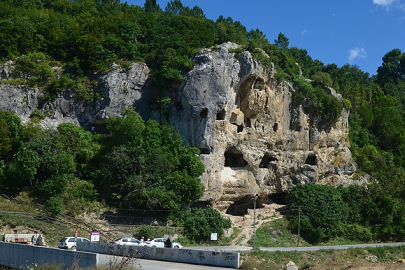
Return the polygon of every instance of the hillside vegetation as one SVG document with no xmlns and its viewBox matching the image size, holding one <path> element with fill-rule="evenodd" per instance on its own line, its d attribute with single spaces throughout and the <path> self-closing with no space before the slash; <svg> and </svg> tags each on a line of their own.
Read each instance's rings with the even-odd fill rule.
<svg viewBox="0 0 405 270">
<path fill-rule="evenodd" d="M 294 97 L 295 102 L 314 101 L 314 110 L 321 118 L 325 128 L 339 117 L 343 107 L 351 109 L 349 122 L 351 150 L 358 166 L 357 178 L 370 174 L 370 184 L 366 187 L 356 186 L 339 188 L 308 186 L 298 186 L 291 191 L 287 199 L 290 210 L 289 225 L 291 230 L 297 230 L 299 214 L 306 233 L 302 236 L 312 243 L 322 242 L 340 236 L 366 241 L 405 239 L 405 127 L 404 109 L 405 54 L 398 49 L 393 49 L 382 57 L 382 63 L 374 77 L 355 66 L 328 64 L 312 59 L 305 49 L 289 46 L 289 39 L 281 32 L 272 44 L 259 29 L 247 31 L 243 25 L 229 17 L 220 16 L 216 21 L 208 20 L 199 7 L 186 7 L 178 0 L 173 0 L 163 9 L 153 0 L 146 0 L 143 6 L 132 6 L 117 0 L 0 0 L 0 57 L 3 62 L 11 60 L 16 64 L 12 80 L 4 80 L 0 83 L 24 84 L 39 87 L 47 99 L 52 99 L 67 88 L 73 89 L 78 97 L 90 101 L 101 97 L 94 95 L 91 75 L 97 72 L 109 72 L 112 63 L 117 63 L 124 67 L 132 61 L 144 61 L 151 69 L 150 80 L 156 88 L 174 89 L 194 64 L 190 59 L 199 49 L 230 41 L 242 45 L 239 51 L 249 50 L 257 61 L 269 66 L 273 62 L 277 70 L 277 80 L 289 80 L 298 90 Z M 14 194 L 25 190 L 53 216 L 62 214 L 77 215 L 97 209 L 100 201 L 139 216 L 153 214 L 181 226 L 187 226 L 188 237 L 194 241 L 203 241 L 213 226 L 229 227 L 231 223 L 209 207 L 202 209 L 189 208 L 204 193 L 199 178 L 204 169 L 197 156 L 198 152 L 195 148 L 184 145 L 181 137 L 168 124 L 142 120 L 134 111 L 126 111 L 121 118 L 108 120 L 109 135 L 104 137 L 68 124 L 60 125 L 57 130 L 42 130 L 37 123 L 45 115 L 37 110 L 27 125 L 23 125 L 17 116 L 9 112 L 0 112 L 0 188 Z M 332 87 L 344 97 L 343 102 L 325 93 L 325 87 Z"/>
</svg>

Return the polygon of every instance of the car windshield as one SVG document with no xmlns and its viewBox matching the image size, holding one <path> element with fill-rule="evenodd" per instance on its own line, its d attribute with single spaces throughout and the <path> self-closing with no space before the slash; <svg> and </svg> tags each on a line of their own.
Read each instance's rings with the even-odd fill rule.
<svg viewBox="0 0 405 270">
<path fill-rule="evenodd" d="M 69 238 L 66 237 L 64 238 L 63 238 L 58 242 L 64 242 Z"/>
</svg>

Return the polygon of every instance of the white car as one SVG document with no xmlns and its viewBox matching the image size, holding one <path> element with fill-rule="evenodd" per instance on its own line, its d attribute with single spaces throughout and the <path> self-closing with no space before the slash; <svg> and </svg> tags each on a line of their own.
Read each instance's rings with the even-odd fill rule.
<svg viewBox="0 0 405 270">
<path fill-rule="evenodd" d="M 109 243 L 112 243 L 110 244 L 125 245 L 140 245 L 141 242 L 137 239 L 133 238 L 120 238 L 115 240 Z"/>
<path fill-rule="evenodd" d="M 76 248 L 76 243 L 79 242 L 86 242 L 90 243 L 90 240 L 86 238 L 80 237 L 74 238 L 76 237 L 65 237 L 59 241 L 58 247 L 62 249 L 68 249 L 75 250 Z"/>
<path fill-rule="evenodd" d="M 153 247 L 164 248 L 165 246 L 165 244 L 166 238 L 156 238 L 149 241 L 144 242 L 143 246 Z M 181 244 L 176 242 L 172 242 L 172 248 L 182 248 L 182 246 Z"/>
</svg>

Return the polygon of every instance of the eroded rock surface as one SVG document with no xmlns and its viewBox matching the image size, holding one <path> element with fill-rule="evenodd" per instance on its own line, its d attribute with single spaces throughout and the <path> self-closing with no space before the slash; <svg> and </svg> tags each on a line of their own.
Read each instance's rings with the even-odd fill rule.
<svg viewBox="0 0 405 270">
<path fill-rule="evenodd" d="M 106 75 L 97 77 L 97 86 L 95 93 L 103 97 L 93 102 L 87 102 L 77 99 L 73 91 L 68 89 L 51 102 L 44 102 L 41 91 L 22 85 L 0 84 L 0 109 L 14 111 L 25 121 L 29 121 L 29 117 L 35 109 L 42 110 L 47 117 L 41 121 L 42 126 L 55 127 L 60 123 L 69 122 L 85 126 L 99 124 L 111 116 L 119 116 L 124 109 L 134 107 L 145 118 L 153 118 L 157 120 L 162 117 L 162 113 L 150 106 L 151 97 L 160 94 L 164 97 L 170 96 L 171 102 L 168 120 L 186 139 L 188 143 L 200 149 L 200 156 L 206 169 L 201 178 L 206 190 L 201 200 L 208 202 L 221 210 L 240 215 L 246 214 L 246 205 L 251 205 L 252 194 L 258 194 L 258 205 L 269 203 L 277 199 L 277 194 L 282 194 L 298 183 L 313 183 L 332 184 L 347 181 L 356 169 L 349 150 L 348 133 L 348 111 L 344 110 L 339 120 L 327 129 L 321 125 L 319 117 L 308 112 L 305 104 L 296 106 L 293 100 L 294 88 L 290 83 L 276 80 L 274 67 L 269 69 L 262 66 L 252 58 L 249 52 L 237 54 L 231 52 L 239 46 L 231 43 L 226 43 L 214 48 L 201 50 L 193 59 L 196 64 L 195 68 L 186 75 L 184 83 L 176 90 L 165 93 L 147 85 L 149 70 L 145 64 L 135 63 L 127 68 L 113 67 L 113 71 Z M 12 62 L 0 67 L 1 79 L 9 79 L 11 75 Z M 340 98 L 333 89 L 326 89 L 328 93 Z"/>
</svg>

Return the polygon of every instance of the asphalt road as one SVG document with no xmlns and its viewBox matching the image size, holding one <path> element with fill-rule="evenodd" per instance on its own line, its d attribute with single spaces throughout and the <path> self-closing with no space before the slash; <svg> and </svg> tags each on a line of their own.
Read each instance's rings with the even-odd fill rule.
<svg viewBox="0 0 405 270">
<path fill-rule="evenodd" d="M 400 246 L 405 245 L 405 242 L 399 242 L 397 243 L 390 243 L 368 244 L 342 245 L 334 246 L 322 246 L 300 247 L 273 247 L 269 248 L 265 247 L 258 247 L 260 250 L 269 252 L 284 251 L 308 251 L 331 250 L 338 250 L 354 248 L 378 247 L 387 246 Z M 240 252 L 250 252 L 252 249 L 252 247 L 240 246 L 212 246 L 208 247 L 183 247 L 186 249 L 200 250 L 217 251 Z"/>
</svg>

